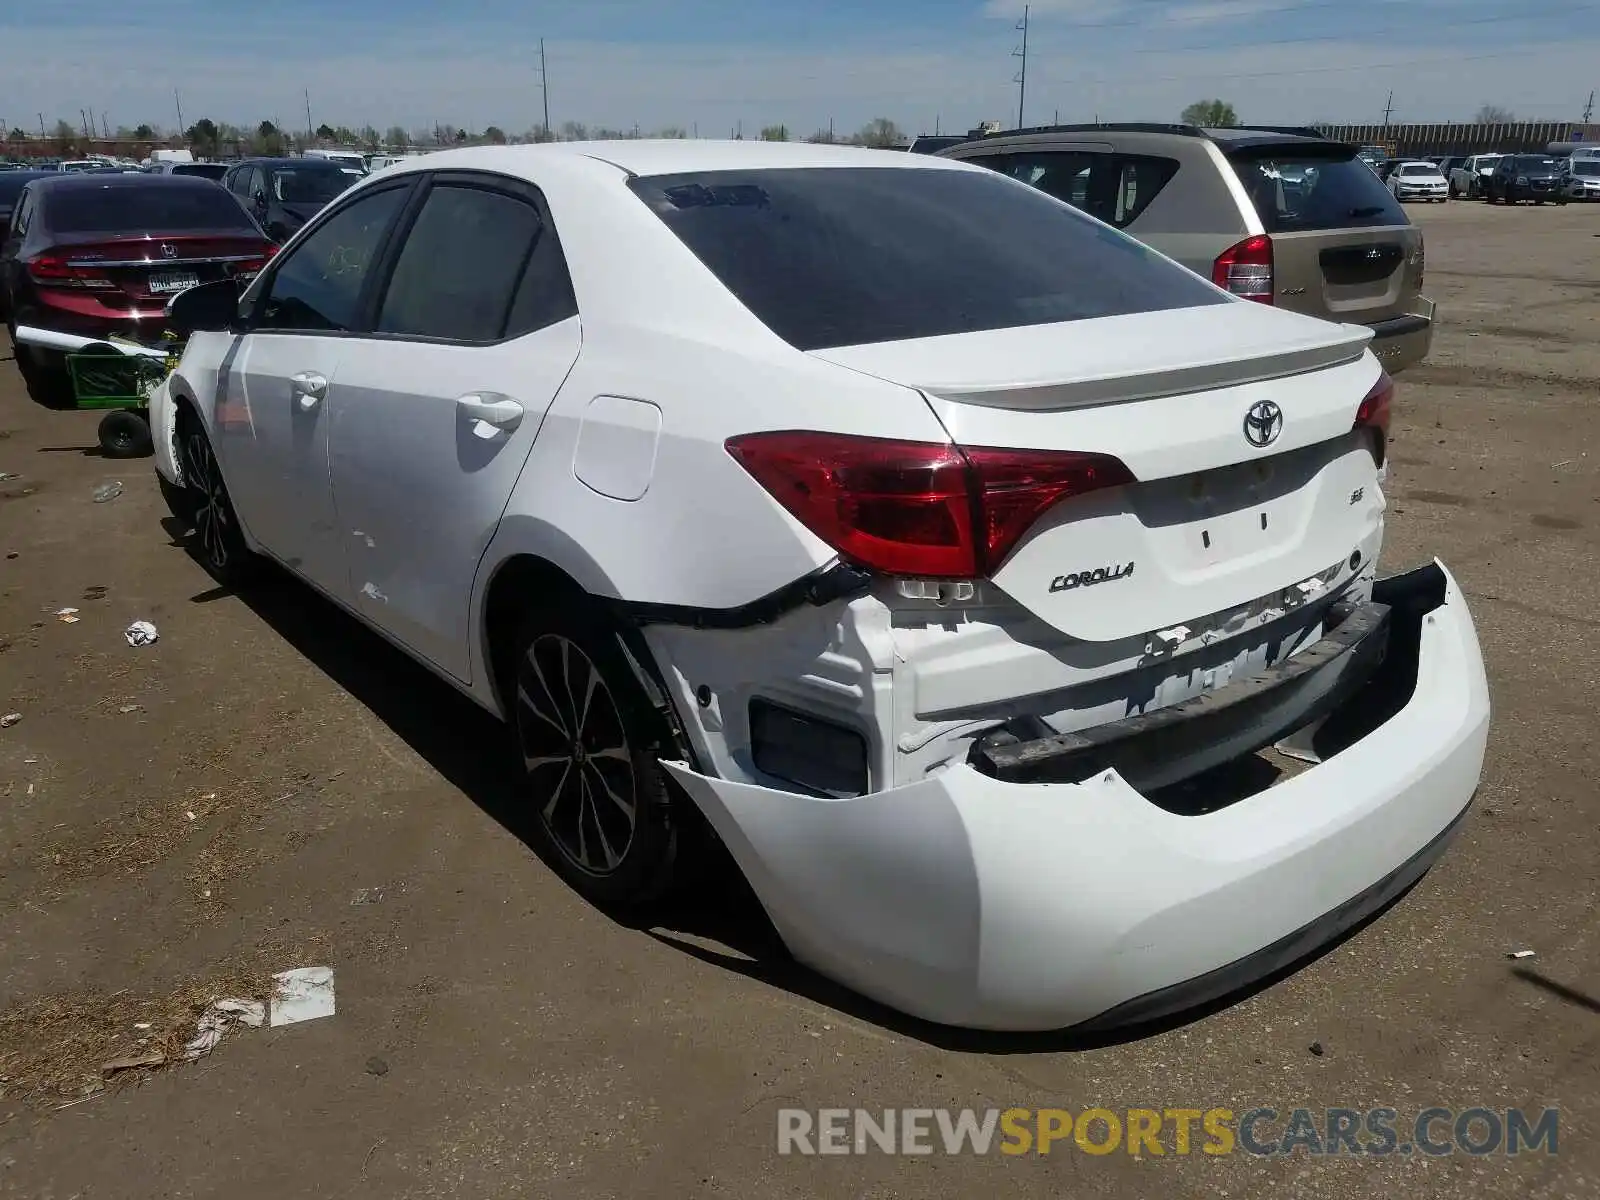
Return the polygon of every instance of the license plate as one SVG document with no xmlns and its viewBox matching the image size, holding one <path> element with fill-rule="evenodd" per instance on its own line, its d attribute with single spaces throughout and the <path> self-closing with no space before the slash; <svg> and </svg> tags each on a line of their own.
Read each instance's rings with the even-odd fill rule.
<svg viewBox="0 0 1600 1200">
<path fill-rule="evenodd" d="M 192 273 L 156 274 L 150 277 L 148 287 L 152 295 L 172 294 L 197 286 L 199 282 L 197 274 Z"/>
</svg>

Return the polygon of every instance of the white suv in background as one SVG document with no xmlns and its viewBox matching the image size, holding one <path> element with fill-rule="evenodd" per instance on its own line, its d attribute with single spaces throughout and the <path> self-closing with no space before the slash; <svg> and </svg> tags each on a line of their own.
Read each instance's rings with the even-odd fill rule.
<svg viewBox="0 0 1600 1200">
<path fill-rule="evenodd" d="M 600 904 L 643 906 L 671 883 L 685 829 L 710 824 L 796 957 L 878 1000 L 934 1021 L 1009 1030 L 1138 1023 L 1221 995 L 1288 964 L 1384 905 L 1426 870 L 1462 820 L 1479 780 L 1490 708 L 1482 661 L 1462 593 L 1440 564 L 1379 580 L 1391 383 L 1368 348 L 1371 333 L 1240 299 L 1044 192 L 985 168 L 922 155 L 767 142 L 633 141 L 465 149 L 392 166 L 343 193 L 294 237 L 249 288 L 199 287 L 173 301 L 170 319 L 193 337 L 152 410 L 163 486 L 214 574 L 238 582 L 258 555 L 278 562 L 513 727 L 506 768 L 523 776 L 528 828 L 570 885 Z M 1274 743 L 1312 766 L 1289 777 L 1253 755 Z"/>
</svg>

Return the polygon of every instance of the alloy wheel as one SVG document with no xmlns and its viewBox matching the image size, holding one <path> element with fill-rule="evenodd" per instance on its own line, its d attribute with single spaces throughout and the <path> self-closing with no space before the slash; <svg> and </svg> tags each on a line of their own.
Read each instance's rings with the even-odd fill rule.
<svg viewBox="0 0 1600 1200">
<path fill-rule="evenodd" d="M 616 699 L 593 660 L 578 643 L 552 632 L 534 638 L 518 668 L 516 699 L 517 726 L 524 760 L 540 818 L 558 849 L 579 870 L 599 878 L 617 872 L 632 845 L 638 816 L 638 793 L 627 731 Z"/>
<path fill-rule="evenodd" d="M 199 502 L 194 515 L 194 530 L 204 560 L 214 571 L 225 572 L 231 564 L 230 535 L 232 528 L 232 514 L 223 480 L 207 440 L 201 431 L 191 430 L 185 439 L 184 473 Z"/>
</svg>

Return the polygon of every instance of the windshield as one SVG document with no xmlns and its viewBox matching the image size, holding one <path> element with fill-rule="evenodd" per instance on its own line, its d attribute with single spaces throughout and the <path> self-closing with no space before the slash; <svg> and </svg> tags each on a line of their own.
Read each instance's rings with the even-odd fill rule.
<svg viewBox="0 0 1600 1200">
<path fill-rule="evenodd" d="M 780 337 L 801 350 L 904 340 L 1232 302 L 1200 278 L 1131 239 L 1031 187 L 989 171 L 867 167 L 709 172 L 633 179 L 629 187 L 741 302 Z"/>
<path fill-rule="evenodd" d="M 1230 160 L 1253 203 L 1267 233 L 1399 225 L 1410 223 L 1388 186 L 1354 157 L 1336 152 L 1314 153 L 1290 146 L 1268 147 L 1238 153 Z"/>
<path fill-rule="evenodd" d="M 272 175 L 274 194 L 278 200 L 287 203 L 324 204 L 332 200 L 350 185 L 352 178 L 339 168 L 330 164 L 322 167 L 299 167 L 274 169 Z"/>
<path fill-rule="evenodd" d="M 142 183 L 132 186 L 64 187 L 47 189 L 40 196 L 52 230 L 62 233 L 124 233 L 191 230 L 230 230 L 253 231 L 250 220 L 234 198 L 225 190 L 201 183 L 178 186 L 166 183 Z"/>
<path fill-rule="evenodd" d="M 1556 168 L 1556 163 L 1553 158 L 1540 156 L 1518 156 L 1516 160 L 1517 169 L 1523 171 L 1546 171 L 1553 172 Z"/>
</svg>

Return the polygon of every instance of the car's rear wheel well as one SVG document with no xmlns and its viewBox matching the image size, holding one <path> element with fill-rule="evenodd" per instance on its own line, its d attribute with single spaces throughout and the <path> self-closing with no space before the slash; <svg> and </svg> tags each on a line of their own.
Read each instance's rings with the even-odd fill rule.
<svg viewBox="0 0 1600 1200">
<path fill-rule="evenodd" d="M 636 626 L 621 618 L 606 618 L 606 601 L 591 594 L 567 572 L 549 560 L 533 555 L 515 555 L 500 566 L 491 580 L 484 603 L 483 642 L 492 686 L 503 714 L 510 719 L 514 687 L 516 642 L 531 609 L 579 606 L 593 620 L 597 613 L 617 638 L 643 692 L 661 717 L 663 743 L 673 746 L 677 754 L 693 761 L 693 756 L 656 665 Z"/>
<path fill-rule="evenodd" d="M 491 581 L 484 604 L 483 639 L 492 683 L 503 713 L 509 714 L 514 640 L 529 608 L 578 602 L 587 593 L 566 571 L 547 560 L 533 555 L 516 555 L 500 566 Z"/>
</svg>

